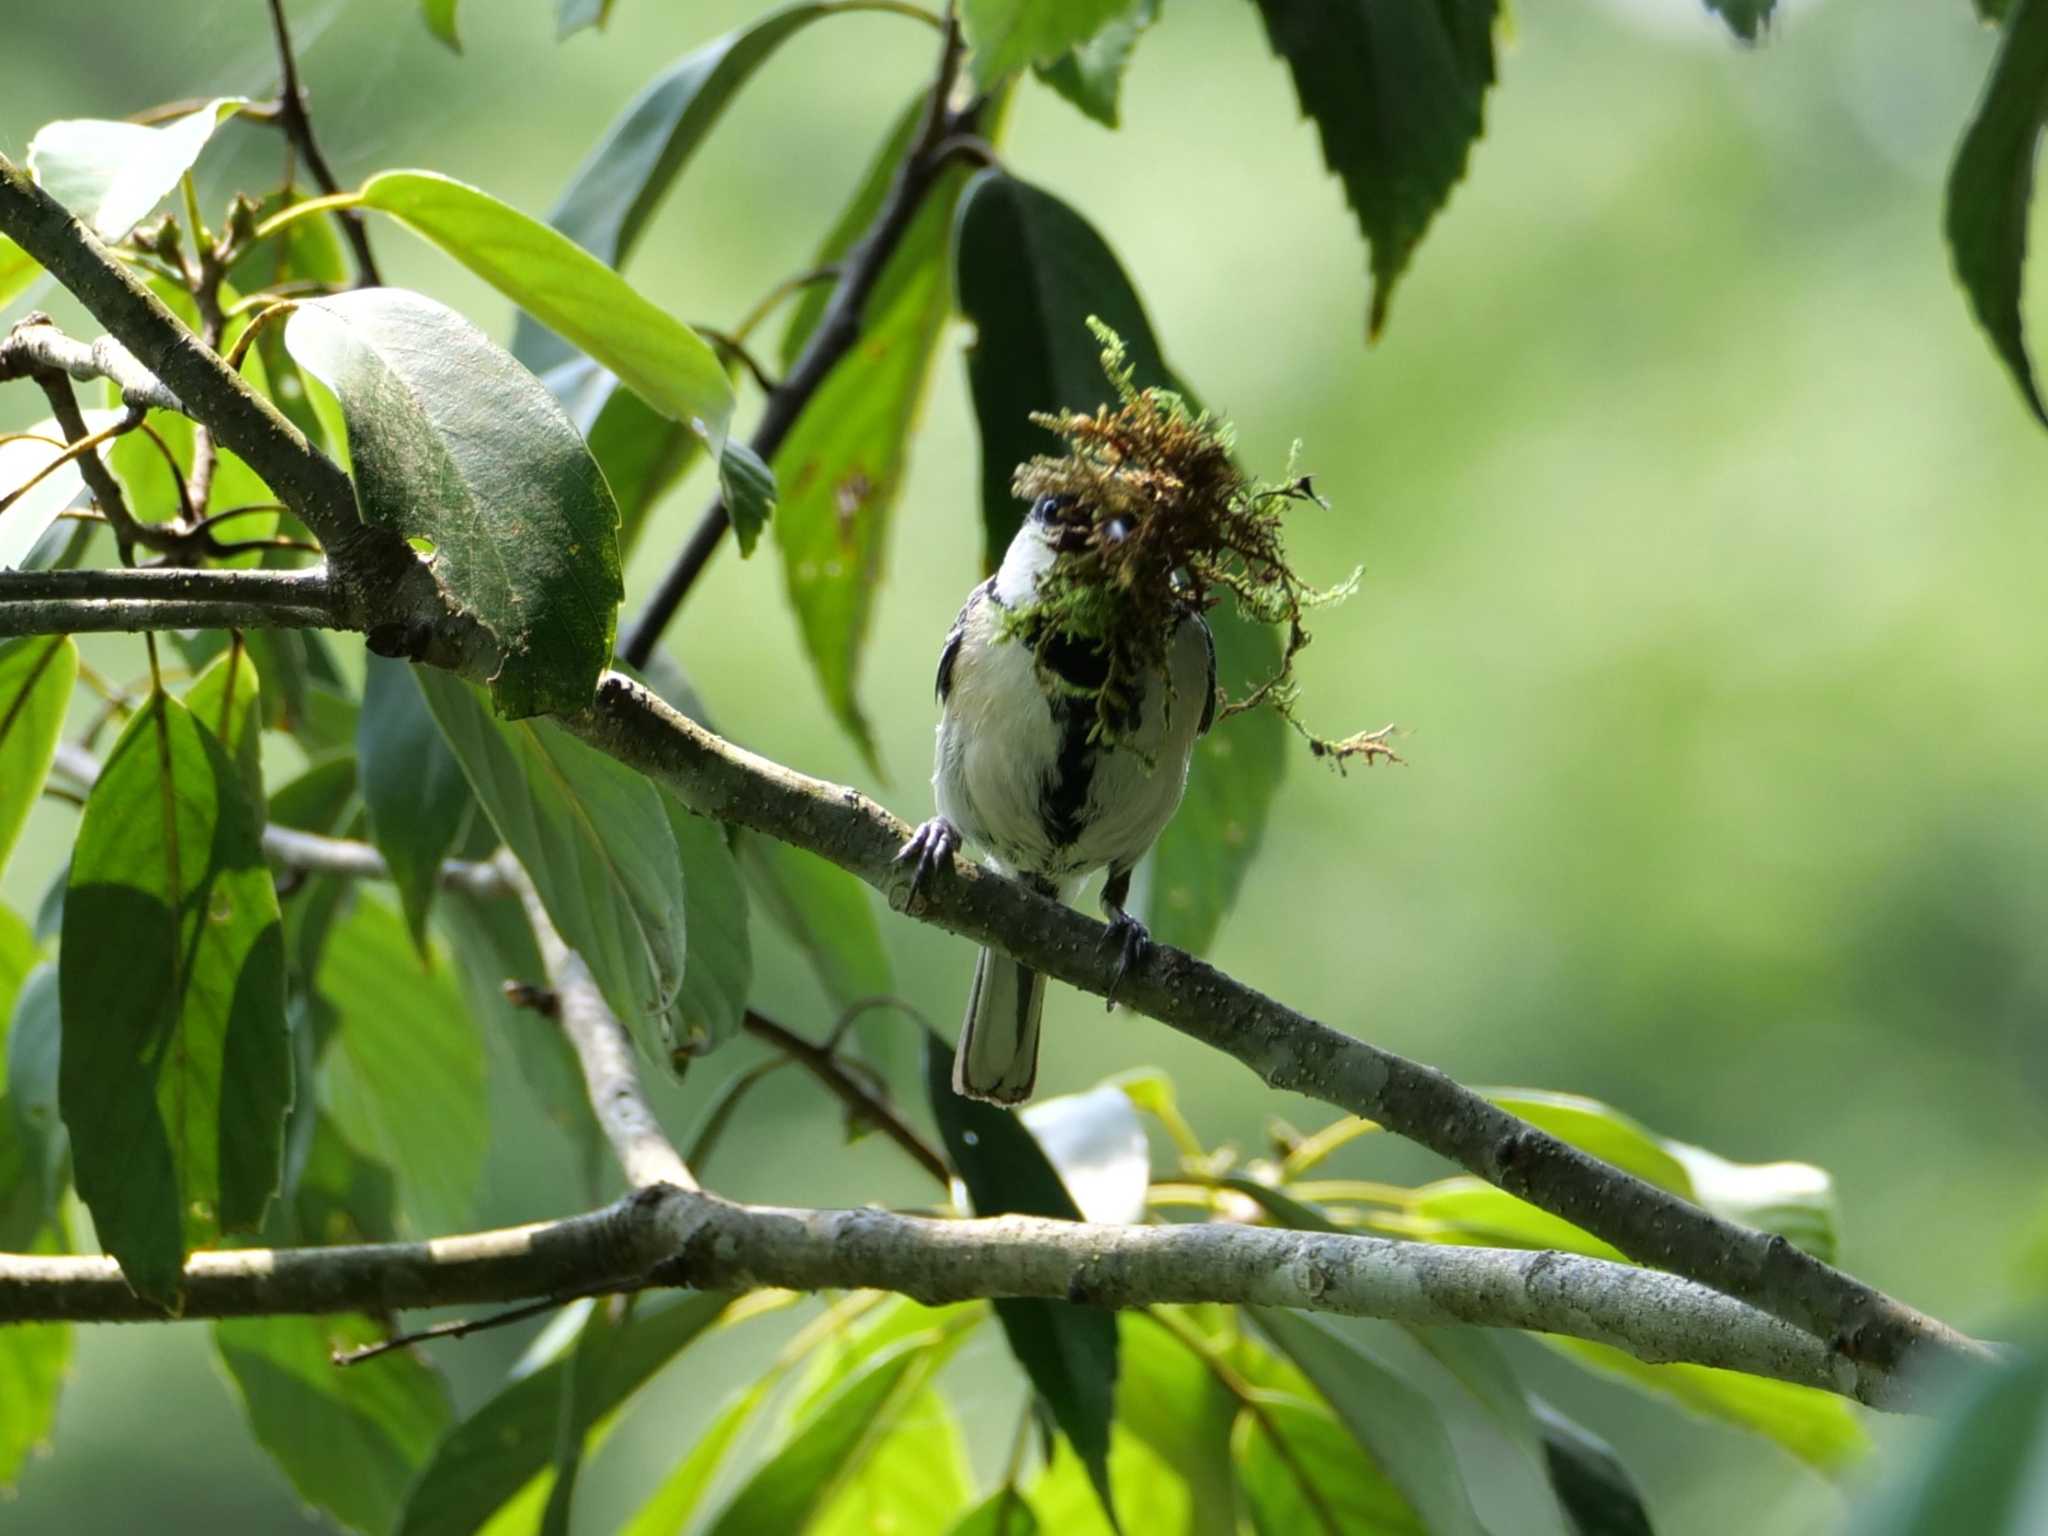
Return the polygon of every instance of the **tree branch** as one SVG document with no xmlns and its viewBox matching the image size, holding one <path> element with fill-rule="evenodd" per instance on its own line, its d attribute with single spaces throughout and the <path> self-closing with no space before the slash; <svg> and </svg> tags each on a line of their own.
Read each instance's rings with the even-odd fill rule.
<svg viewBox="0 0 2048 1536">
<path fill-rule="evenodd" d="M 268 0 L 281 77 L 277 121 L 322 192 L 331 195 L 342 190 L 318 144 L 306 105 L 282 0 Z M 382 282 L 368 239 L 366 224 L 359 210 L 342 210 L 336 214 L 356 262 L 360 286 L 375 286 Z"/>
<path fill-rule="evenodd" d="M 0 637 L 35 634 L 211 628 L 343 628 L 337 593 L 324 570 L 298 571 L 152 568 L 148 569 L 96 569 L 0 572 Z"/>
<path fill-rule="evenodd" d="M 474 1305 L 669 1282 L 706 1290 L 889 1289 L 931 1304 L 985 1297 L 1040 1297 L 1108 1307 L 1210 1302 L 1324 1311 L 1430 1326 L 1458 1323 L 1523 1329 L 1595 1340 L 1653 1362 L 1691 1361 L 1821 1388 L 1885 1409 L 1907 1406 L 1906 1384 L 1881 1370 L 1849 1363 L 1810 1335 L 1718 1293 L 1679 1278 L 1606 1261 L 1557 1253 L 1471 1248 L 1235 1225 L 1111 1226 L 1012 1216 L 978 1220 L 939 1220 L 868 1210 L 812 1211 L 742 1205 L 656 1183 L 601 1211 L 543 1225 L 408 1244 L 195 1254 L 186 1270 L 184 1318 Z M 130 1293 L 111 1259 L 0 1255 L 0 1320 L 143 1321 L 162 1316 Z"/>
<path fill-rule="evenodd" d="M 347 879 L 390 880 L 390 868 L 379 851 L 369 844 L 319 835 L 270 823 L 264 827 L 263 846 L 266 857 L 283 866 L 310 874 L 325 874 Z M 438 866 L 438 883 L 444 888 L 487 899 L 517 894 L 504 869 L 496 863 L 450 860 Z"/>
<path fill-rule="evenodd" d="M 48 315 L 36 311 L 22 317 L 0 344 L 0 380 L 29 377 L 42 370 L 57 370 L 80 382 L 105 378 L 120 388 L 123 404 L 137 410 L 153 408 L 183 413 L 184 407 L 178 397 L 113 337 L 104 335 L 87 344 L 65 335 Z"/>
<path fill-rule="evenodd" d="M 846 1069 L 834 1049 L 815 1044 L 755 1010 L 749 1009 L 741 1022 L 744 1029 L 802 1067 L 840 1099 L 852 1117 L 877 1129 L 891 1140 L 944 1187 L 951 1185 L 952 1171 L 941 1154 L 899 1117 L 894 1108 Z"/>
<path fill-rule="evenodd" d="M 962 47 L 958 25 L 949 8 L 945 21 L 940 54 L 923 119 L 873 220 L 839 264 L 839 276 L 828 305 L 794 365 L 769 394 L 749 447 L 765 463 L 770 461 L 825 378 L 858 342 L 863 310 L 884 269 L 942 168 L 932 151 L 951 132 L 972 129 L 973 112 L 950 118 L 945 105 L 957 76 Z M 620 647 L 619 656 L 632 667 L 644 667 L 662 633 L 722 539 L 730 518 L 722 495 L 712 501 Z"/>
</svg>

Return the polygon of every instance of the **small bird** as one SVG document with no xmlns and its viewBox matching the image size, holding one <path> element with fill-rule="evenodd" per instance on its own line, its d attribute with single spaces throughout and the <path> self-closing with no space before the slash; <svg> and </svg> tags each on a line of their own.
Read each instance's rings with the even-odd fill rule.
<svg viewBox="0 0 2048 1536">
<path fill-rule="evenodd" d="M 1005 611 L 1030 603 L 1060 554 L 1127 538 L 1131 527 L 1120 518 L 1096 528 L 1096 511 L 1073 496 L 1046 495 L 1036 499 L 995 575 L 973 590 L 947 637 L 938 664 L 936 692 L 942 707 L 933 780 L 938 814 L 918 828 L 898 857 L 912 866 L 913 894 L 945 866 L 965 838 L 986 852 L 989 866 L 1047 896 L 1064 899 L 1089 872 L 1108 867 L 1100 902 L 1121 951 L 1117 979 L 1148 952 L 1150 935 L 1125 908 L 1133 870 L 1182 803 L 1193 745 L 1213 722 L 1217 699 L 1215 652 L 1210 630 L 1193 600 L 1177 608 L 1162 667 L 1119 690 L 1106 734 L 1100 695 L 1111 669 L 1108 650 L 1084 638 L 1057 632 L 1037 645 L 1005 624 Z M 1045 978 L 1014 960 L 984 948 L 978 960 L 954 1066 L 954 1089 L 964 1096 L 1007 1104 L 1028 1099 L 1034 1086 Z"/>
</svg>

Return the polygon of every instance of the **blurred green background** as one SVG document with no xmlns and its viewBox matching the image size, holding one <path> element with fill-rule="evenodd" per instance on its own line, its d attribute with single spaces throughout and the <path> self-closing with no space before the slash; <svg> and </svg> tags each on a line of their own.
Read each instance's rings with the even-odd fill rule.
<svg viewBox="0 0 2048 1536">
<path fill-rule="evenodd" d="M 1314 1015 L 1474 1082 L 1580 1090 L 1734 1158 L 1818 1161 L 1840 1182 L 1847 1268 L 1963 1326 L 1997 1326 L 2041 1222 L 2048 1059 L 2048 719 L 2044 439 L 1968 319 L 1939 238 L 1941 178 L 1994 45 L 1966 5 L 1793 4 L 1761 49 L 1740 49 L 1689 0 L 1520 6 L 1470 170 L 1397 295 L 1386 340 L 1364 348 L 1364 248 L 1249 4 L 1177 0 L 1136 55 L 1121 133 L 1104 132 L 1035 84 L 1019 93 L 1005 159 L 1084 210 L 1120 252 L 1178 369 L 1239 425 L 1247 459 L 1273 473 L 1294 437 L 1334 509 L 1297 522 L 1300 568 L 1331 580 L 1363 561 L 1361 595 L 1325 616 L 1303 664 L 1309 719 L 1337 731 L 1399 720 L 1410 767 L 1335 777 L 1298 755 L 1216 961 Z M 321 135 L 345 182 L 391 165 L 438 168 L 540 213 L 618 106 L 659 66 L 761 9 L 735 0 L 619 0 L 610 30 L 556 45 L 544 0 L 467 5 L 462 59 L 431 44 L 409 0 L 312 0 L 292 6 Z M 728 733 L 789 764 L 869 790 L 913 821 L 927 813 L 934 654 L 979 561 L 975 448 L 956 327 L 942 343 L 864 681 L 890 780 L 875 783 L 828 721 L 798 646 L 774 558 L 720 556 L 669 638 Z M 808 256 L 876 142 L 930 66 L 928 34 L 893 17 L 857 15 L 806 31 L 760 73 L 665 206 L 630 272 L 685 319 L 725 325 Z M 250 1443 L 196 1326 L 87 1333 L 51 1457 L 31 1466 L 0 1530 L 77 1532 L 170 1531 L 301 1529 L 306 1516 Z M 0 147 L 17 158 L 40 122 L 273 85 L 261 0 L 16 0 L 0 65 Z M 1828 1530 L 1839 1496 L 1773 1448 L 1542 1366 L 1554 1395 L 1624 1451 L 1666 1533 Z M 924 1201 L 917 1174 L 877 1139 L 845 1147 L 834 1106 L 787 1073 L 770 1080 L 708 1173 L 725 1194 L 788 1203 Z M 1040 1091 L 1059 1092 L 1141 1063 L 1166 1067 L 1203 1135 L 1256 1149 L 1268 1118 L 1327 1119 L 1164 1029 L 1054 989 Z M 771 1322 L 708 1347 L 662 1379 L 586 1480 L 579 1529 L 608 1531 L 764 1349 Z M 503 1072 L 483 1223 L 543 1218 L 586 1202 L 562 1144 Z M 902 994 L 949 1029 L 963 1001 L 970 950 L 932 928 L 885 917 Z M 391 226 L 377 232 L 388 279 L 435 293 L 507 336 L 507 305 Z M 983 1465 L 1004 1452 L 1018 1391 L 985 1331 L 960 1368 Z M 262 128 L 232 127 L 204 165 L 205 203 L 274 178 L 277 144 Z M 821 1032 L 827 1005 L 786 946 L 761 939 L 759 1001 L 791 1024 Z M 45 803 L 0 892 L 29 911 L 70 839 L 73 813 Z M 670 498 L 629 574 L 644 594 L 707 494 L 700 475 Z M 487 1390 L 521 1339 L 504 1334 L 439 1350 L 465 1404 Z M 1426 1158 L 1360 1143 L 1341 1166 L 1363 1175 L 1430 1176 Z M 716 1058 L 668 1101 L 685 1132 L 730 1063 Z M 105 641 L 94 654 L 119 676 L 143 669 L 140 642 Z M 17 390 L 0 397 L 0 428 L 42 412 Z"/>
</svg>

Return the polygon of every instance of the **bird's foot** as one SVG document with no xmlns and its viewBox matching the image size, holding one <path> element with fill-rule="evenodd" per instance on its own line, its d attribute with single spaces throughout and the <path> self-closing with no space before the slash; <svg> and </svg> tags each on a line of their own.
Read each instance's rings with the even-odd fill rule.
<svg viewBox="0 0 2048 1536">
<path fill-rule="evenodd" d="M 1117 946 L 1120 951 L 1116 970 L 1105 996 L 1106 1008 L 1113 1010 L 1119 992 L 1128 972 L 1135 966 L 1143 965 L 1154 945 L 1144 924 L 1119 906 L 1109 911 L 1109 925 L 1104 942 Z"/>
<path fill-rule="evenodd" d="M 896 857 L 896 864 L 910 864 L 910 883 L 907 907 L 914 907 L 924 895 L 933 877 L 952 860 L 962 843 L 962 835 L 957 827 L 945 817 L 937 815 L 919 826 Z"/>
</svg>

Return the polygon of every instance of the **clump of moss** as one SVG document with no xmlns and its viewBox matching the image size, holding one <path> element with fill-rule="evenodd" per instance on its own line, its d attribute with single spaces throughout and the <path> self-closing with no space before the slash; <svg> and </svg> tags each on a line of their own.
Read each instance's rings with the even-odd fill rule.
<svg viewBox="0 0 2048 1536">
<path fill-rule="evenodd" d="M 1194 409 L 1175 391 L 1137 387 L 1122 339 L 1092 316 L 1089 327 L 1103 346 L 1102 363 L 1119 403 L 1086 413 L 1033 414 L 1032 420 L 1067 440 L 1065 456 L 1037 456 L 1017 469 L 1012 490 L 1027 502 L 1057 497 L 1056 557 L 1034 600 L 1008 611 L 1004 627 L 1033 646 L 1042 660 L 1063 637 L 1087 643 L 1106 658 L 1106 678 L 1098 689 L 1077 689 L 1044 667 L 1056 687 L 1093 695 L 1098 709 L 1092 736 L 1113 744 L 1131 724 L 1137 682 L 1163 670 L 1174 631 L 1185 614 L 1207 611 L 1228 591 L 1246 618 L 1286 630 L 1279 668 L 1238 698 L 1218 698 L 1217 720 L 1261 706 L 1273 709 L 1307 739 L 1312 753 L 1341 768 L 1353 758 L 1399 760 L 1384 741 L 1391 728 L 1331 741 L 1308 730 L 1296 716 L 1295 657 L 1312 639 L 1305 615 L 1354 592 L 1360 572 L 1332 588 L 1316 588 L 1295 574 L 1285 555 L 1281 524 L 1288 508 L 1303 503 L 1325 506 L 1307 476 L 1293 473 L 1278 483 L 1257 482 L 1238 467 L 1230 423 Z"/>
</svg>

